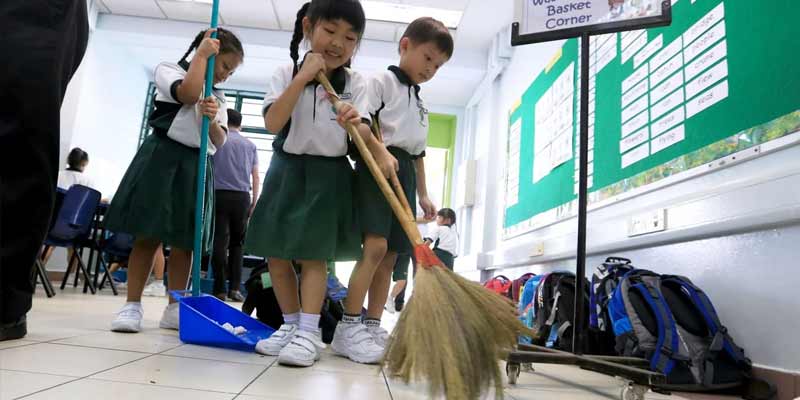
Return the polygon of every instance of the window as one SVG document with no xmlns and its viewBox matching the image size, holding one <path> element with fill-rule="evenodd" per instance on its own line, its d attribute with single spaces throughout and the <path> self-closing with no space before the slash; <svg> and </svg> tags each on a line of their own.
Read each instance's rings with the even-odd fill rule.
<svg viewBox="0 0 800 400">
<path fill-rule="evenodd" d="M 264 93 L 233 90 L 224 90 L 228 107 L 238 110 L 242 115 L 242 135 L 248 138 L 256 145 L 258 152 L 260 181 L 263 181 L 273 153 L 272 148 L 274 136 L 265 129 L 261 110 Z M 141 146 L 145 139 L 153 132 L 148 123 L 148 118 L 154 107 L 153 101 L 156 90 L 154 83 L 150 83 L 148 87 L 138 145 Z"/>
</svg>

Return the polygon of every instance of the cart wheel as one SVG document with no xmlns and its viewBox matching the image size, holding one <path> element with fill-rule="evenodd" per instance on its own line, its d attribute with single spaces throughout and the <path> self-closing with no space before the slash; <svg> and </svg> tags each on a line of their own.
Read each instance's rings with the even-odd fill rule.
<svg viewBox="0 0 800 400">
<path fill-rule="evenodd" d="M 622 387 L 620 399 L 623 400 L 645 400 L 645 395 L 648 391 L 648 387 L 635 384 L 631 383 Z"/>
<path fill-rule="evenodd" d="M 506 370 L 509 384 L 515 385 L 520 374 L 520 364 L 514 363 L 506 363 Z"/>
<path fill-rule="evenodd" d="M 523 372 L 527 372 L 531 373 L 535 372 L 534 368 L 532 363 L 525 363 L 521 365 L 521 368 Z"/>
</svg>

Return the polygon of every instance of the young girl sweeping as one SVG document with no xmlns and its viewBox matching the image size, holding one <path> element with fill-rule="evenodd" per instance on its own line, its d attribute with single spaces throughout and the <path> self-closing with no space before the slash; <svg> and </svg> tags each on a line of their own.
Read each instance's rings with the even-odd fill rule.
<svg viewBox="0 0 800 400">
<path fill-rule="evenodd" d="M 420 94 L 420 84 L 432 79 L 440 67 L 451 58 L 453 50 L 453 40 L 444 24 L 432 18 L 415 19 L 408 27 L 399 43 L 400 66 L 392 66 L 371 81 L 370 110 L 380 123 L 384 143 L 399 163 L 398 177 L 411 206 L 415 206 L 417 193 L 426 218 L 433 218 L 436 210 L 427 193 L 423 160 L 428 134 L 428 111 Z M 378 363 L 382 357 L 388 333 L 379 325 L 388 293 L 394 265 L 398 253 L 411 254 L 412 246 L 366 165 L 360 157 L 356 157 L 356 186 L 359 208 L 359 217 L 363 239 L 363 256 L 352 273 L 348 288 L 344 317 L 337 326 L 332 345 L 333 352 L 360 363 Z M 368 291 L 370 305 L 362 325 L 361 308 Z M 372 336 L 378 346 L 368 346 L 367 336 Z"/>
<path fill-rule="evenodd" d="M 218 39 L 211 39 L 212 30 L 201 32 L 178 63 L 161 63 L 154 70 L 154 79 L 156 86 L 155 107 L 148 120 L 154 132 L 144 142 L 133 159 L 118 188 L 105 220 L 107 230 L 133 234 L 136 240 L 129 259 L 127 302 L 112 322 L 111 329 L 117 332 L 140 332 L 143 315 L 141 296 L 156 253 L 162 244 L 171 248 L 168 276 L 169 290 L 186 290 L 190 271 L 194 236 L 194 223 L 196 184 L 202 116 L 210 118 L 208 154 L 200 155 L 209 158 L 226 140 L 227 111 L 224 93 L 215 89 L 212 96 L 202 98 L 208 58 L 216 55 L 214 85 L 224 82 L 242 62 L 244 55 L 241 43 L 233 33 L 223 29 L 217 29 Z M 210 160 L 207 169 L 205 204 L 204 249 L 209 249 L 212 229 L 214 197 L 212 164 Z M 164 312 L 159 327 L 178 330 L 178 304 L 171 300 Z M 194 54 L 190 62 L 186 60 L 193 50 Z"/>
<path fill-rule="evenodd" d="M 266 91 L 263 110 L 267 130 L 278 134 L 273 144 L 274 152 L 263 186 L 263 192 L 270 194 L 261 197 L 253 213 L 245 246 L 250 253 L 267 257 L 273 286 L 285 322 L 271 337 L 258 343 L 256 349 L 259 353 L 278 356 L 278 363 L 297 366 L 311 366 L 317 360 L 324 345 L 321 340 L 319 328 L 320 313 L 326 291 L 326 263 L 330 260 L 356 260 L 360 254 L 360 236 L 356 222 L 352 194 L 353 171 L 347 159 L 348 139 L 344 126 L 348 122 L 355 125 L 388 176 L 397 162 L 372 135 L 368 125 L 362 122 L 361 116 L 367 117 L 367 81 L 347 67 L 362 36 L 365 26 L 365 14 L 357 0 L 314 0 L 299 9 L 290 49 L 293 64 L 280 68 L 272 78 Z M 328 100 L 325 90 L 314 78 L 323 71 L 341 98 L 349 103 L 336 113 Z M 311 51 L 300 61 L 298 48 L 304 37 Z M 300 294 L 298 298 L 298 283 L 292 260 L 301 264 Z"/>
</svg>

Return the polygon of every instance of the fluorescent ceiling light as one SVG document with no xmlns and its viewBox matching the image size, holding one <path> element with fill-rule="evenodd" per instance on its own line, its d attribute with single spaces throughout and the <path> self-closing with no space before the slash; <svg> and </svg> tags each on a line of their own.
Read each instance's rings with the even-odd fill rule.
<svg viewBox="0 0 800 400">
<path fill-rule="evenodd" d="M 446 27 L 453 29 L 457 28 L 463 15 L 463 11 L 448 10 L 437 8 L 421 7 L 404 4 L 390 3 L 366 0 L 361 2 L 366 14 L 367 19 L 373 20 L 408 24 L 409 23 L 420 17 L 432 17 L 444 23 Z"/>
</svg>

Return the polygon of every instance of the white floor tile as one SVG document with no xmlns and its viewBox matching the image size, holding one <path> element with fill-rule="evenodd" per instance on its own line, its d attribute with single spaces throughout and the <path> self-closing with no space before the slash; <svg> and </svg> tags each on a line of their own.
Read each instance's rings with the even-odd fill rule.
<svg viewBox="0 0 800 400">
<path fill-rule="evenodd" d="M 223 361 L 241 363 L 257 364 L 266 366 L 271 364 L 275 361 L 276 357 L 260 355 L 254 352 L 247 352 L 232 350 L 203 346 L 185 344 L 181 346 L 163 353 L 163 355 Z"/>
<path fill-rule="evenodd" d="M 389 391 L 382 377 L 341 373 L 317 372 L 307 368 L 290 368 L 278 366 L 273 366 L 268 370 L 243 392 L 243 394 L 267 397 L 272 396 L 283 396 L 294 399 L 366 399 L 375 400 L 390 399 Z"/>
<path fill-rule="evenodd" d="M 43 343 L 3 350 L 0 354 L 0 369 L 21 371 L 78 377 L 83 377 L 139 359 L 147 355 L 138 353 Z"/>
<path fill-rule="evenodd" d="M 315 372 L 345 373 L 349 374 L 364 375 L 376 377 L 382 377 L 381 369 L 379 365 L 370 365 L 353 362 L 346 358 L 335 355 L 333 353 L 329 348 L 323 352 L 321 359 L 312 366 L 311 370 Z"/>
<path fill-rule="evenodd" d="M 80 336 L 56 341 L 51 343 L 75 345 L 136 352 L 153 353 L 158 353 L 178 347 L 183 343 L 176 337 L 171 335 L 162 335 L 158 333 L 141 333 L 135 334 L 110 332 L 109 331 Z"/>
<path fill-rule="evenodd" d="M 180 399 L 203 400 L 230 400 L 234 398 L 235 394 L 165 387 L 153 385 L 136 384 L 88 379 L 84 379 L 39 393 L 25 399 L 36 400 L 55 400 L 70 399 L 93 400 L 143 400 L 175 400 Z"/>
<path fill-rule="evenodd" d="M 232 363 L 157 355 L 96 375 L 92 378 L 98 379 L 132 383 L 149 384 L 164 386 L 234 393 L 238 393 L 243 389 L 265 369 L 263 365 Z"/>
<path fill-rule="evenodd" d="M 0 341 L 0 350 L 5 349 L 33 344 L 37 343 L 37 342 L 29 340 L 11 340 L 7 341 Z"/>
<path fill-rule="evenodd" d="M 75 379 L 74 377 L 63 376 L 14 371 L 0 370 L 0 399 L 4 400 L 9 399 L 13 399 L 56 386 Z"/>
</svg>

